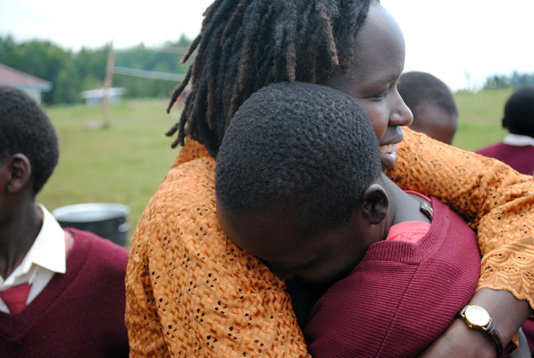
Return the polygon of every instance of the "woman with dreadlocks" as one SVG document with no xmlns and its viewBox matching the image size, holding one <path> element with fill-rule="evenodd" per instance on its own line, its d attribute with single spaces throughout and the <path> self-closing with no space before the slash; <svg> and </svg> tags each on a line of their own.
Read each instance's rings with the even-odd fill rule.
<svg viewBox="0 0 534 358">
<path fill-rule="evenodd" d="M 495 347 L 509 343 L 514 333 L 532 312 L 534 292 L 534 243 L 534 184 L 530 177 L 523 176 L 498 162 L 441 144 L 425 136 L 400 127 L 411 123 L 411 114 L 395 88 L 404 64 L 404 39 L 396 23 L 376 0 L 216 0 L 206 11 L 200 35 L 192 42 L 184 62 L 197 50 L 196 56 L 183 83 L 174 92 L 170 107 L 188 83 L 192 88 L 180 120 L 167 135 L 178 135 L 172 146 L 183 146 L 176 160 L 145 210 L 132 238 L 126 283 L 127 297 L 126 317 L 132 356 L 222 356 L 226 357 L 261 356 L 307 357 L 308 350 L 296 318 L 286 285 L 260 261 L 232 244 L 221 229 L 216 218 L 214 184 L 215 159 L 227 125 L 238 108 L 253 92 L 270 83 L 282 81 L 298 81 L 325 84 L 348 94 L 366 111 L 381 146 L 382 165 L 392 179 L 402 187 L 440 198 L 461 215 L 478 232 L 482 261 L 479 289 L 471 301 L 492 319 L 476 329 L 468 329 L 471 309 L 466 310 L 426 352 L 446 356 L 495 355 Z M 309 292 L 295 289 L 295 303 L 300 294 Z"/>
</svg>

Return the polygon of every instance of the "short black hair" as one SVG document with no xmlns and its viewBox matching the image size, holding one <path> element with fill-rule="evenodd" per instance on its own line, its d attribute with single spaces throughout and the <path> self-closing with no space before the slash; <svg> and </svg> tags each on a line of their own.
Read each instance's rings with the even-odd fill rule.
<svg viewBox="0 0 534 358">
<path fill-rule="evenodd" d="M 172 106 L 182 91 L 191 83 L 192 92 L 188 95 L 179 121 L 166 133 L 169 137 L 179 132 L 172 146 L 183 145 L 186 135 L 203 144 L 211 155 L 215 157 L 229 122 L 238 108 L 252 93 L 273 82 L 296 81 L 324 84 L 332 73 L 345 70 L 351 65 L 359 49 L 356 45 L 356 38 L 366 19 L 370 5 L 374 0 L 216 0 L 206 10 L 200 33 L 192 42 L 182 60 L 182 64 L 196 51 L 196 56 L 183 82 L 174 90 L 168 109 Z"/>
<path fill-rule="evenodd" d="M 397 88 L 404 101 L 414 114 L 414 123 L 417 119 L 415 115 L 416 106 L 422 103 L 430 103 L 442 109 L 452 116 L 458 116 L 457 106 L 452 93 L 447 85 L 441 80 L 430 73 L 415 71 L 411 71 L 402 74 L 398 81 Z"/>
<path fill-rule="evenodd" d="M 510 96 L 505 105 L 504 112 L 504 116 L 502 122 L 503 127 L 508 129 L 513 134 L 523 135 L 527 136 L 534 137 L 534 86 L 525 86 L 518 89 Z"/>
<path fill-rule="evenodd" d="M 59 155 L 59 145 L 57 135 L 53 125 L 49 118 L 39 104 L 25 92 L 10 86 L 0 86 L 0 159 L 4 160 L 15 154 L 20 153 L 28 157 L 32 167 L 32 174 L 34 178 L 33 189 L 33 195 L 37 194 L 42 188 L 52 173 L 57 164 Z"/>
<path fill-rule="evenodd" d="M 341 92 L 325 86 L 307 83 L 286 82 L 269 85 L 249 97 L 239 109 L 230 123 L 217 156 L 216 179 L 216 196 L 226 208 L 235 212 L 246 214 L 261 213 L 268 209 L 282 207 L 294 208 L 297 215 L 297 226 L 301 234 L 312 231 L 339 227 L 349 221 L 351 212 L 361 203 L 363 192 L 381 173 L 379 145 L 371 125 L 365 114 L 352 98 Z"/>
</svg>

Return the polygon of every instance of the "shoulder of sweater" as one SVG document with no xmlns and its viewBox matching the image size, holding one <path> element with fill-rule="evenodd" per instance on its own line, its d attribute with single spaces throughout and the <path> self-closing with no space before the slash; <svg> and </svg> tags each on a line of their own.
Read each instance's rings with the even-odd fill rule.
<svg viewBox="0 0 534 358">
<path fill-rule="evenodd" d="M 416 244 L 398 241 L 380 241 L 375 243 L 369 248 L 361 262 L 363 264 L 374 261 L 379 262 L 387 262 L 389 265 L 394 263 L 400 265 L 420 265 L 427 261 L 431 261 L 438 257 L 443 257 L 448 258 L 454 256 L 456 251 L 443 250 L 443 247 L 453 246 L 459 250 L 470 248 L 476 246 L 475 240 L 471 241 L 466 239 L 461 239 L 466 235 L 470 235 L 474 238 L 475 234 L 463 220 L 451 209 L 436 198 L 432 198 L 432 204 L 434 212 L 434 216 L 429 230 L 425 236 L 419 240 Z"/>
<path fill-rule="evenodd" d="M 475 151 L 474 152 L 478 154 L 482 154 L 483 155 L 489 151 L 491 151 L 500 147 L 504 146 L 504 143 L 502 142 L 497 142 L 499 143 L 494 143 L 481 148 Z"/>
<path fill-rule="evenodd" d="M 87 231 L 74 229 L 68 229 L 74 236 L 74 245 L 72 254 L 82 251 L 88 256 L 86 262 L 91 264 L 94 263 L 104 270 L 112 270 L 125 271 L 129 254 L 127 249 L 114 243 L 110 240 L 106 239 Z"/>
</svg>

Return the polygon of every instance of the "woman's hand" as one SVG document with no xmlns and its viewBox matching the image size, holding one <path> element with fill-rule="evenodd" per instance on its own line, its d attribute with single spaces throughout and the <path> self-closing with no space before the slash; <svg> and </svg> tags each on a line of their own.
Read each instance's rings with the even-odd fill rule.
<svg viewBox="0 0 534 358">
<path fill-rule="evenodd" d="M 448 329 L 423 352 L 419 357 L 466 357 L 493 358 L 497 357 L 496 351 L 491 341 L 487 338 L 483 332 L 477 330 L 469 329 L 465 323 L 460 319 L 455 319 Z"/>
<path fill-rule="evenodd" d="M 497 355 L 494 345 L 484 332 L 474 329 L 470 329 L 462 319 L 455 319 L 446 331 L 424 351 L 420 357 L 496 357 Z M 502 290 L 497 291 L 489 289 L 481 289 L 474 295 L 469 304 L 478 305 L 484 307 L 490 315 L 503 341 L 503 346 L 506 347 L 510 342 L 512 338 L 525 321 L 533 312 L 526 301 L 517 300 L 510 292 Z"/>
</svg>

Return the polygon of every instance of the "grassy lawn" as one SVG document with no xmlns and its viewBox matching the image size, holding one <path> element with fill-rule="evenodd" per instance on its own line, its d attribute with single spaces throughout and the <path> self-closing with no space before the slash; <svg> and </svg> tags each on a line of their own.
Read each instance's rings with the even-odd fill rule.
<svg viewBox="0 0 534 358">
<path fill-rule="evenodd" d="M 454 139 L 453 145 L 466 150 L 476 150 L 486 145 L 499 141 L 506 135 L 507 131 L 501 127 L 501 122 L 506 101 L 513 91 L 512 89 L 487 90 L 476 93 L 460 92 L 455 94 L 455 99 L 457 103 L 459 114 L 459 125 L 457 133 Z"/>
<path fill-rule="evenodd" d="M 102 109 L 98 107 L 89 108 L 83 105 L 62 107 L 58 106 L 46 109 L 58 132 L 61 146 L 60 161 L 55 172 L 37 199 L 51 210 L 61 206 L 82 203 L 99 202 L 127 204 L 131 210 L 128 220 L 131 226 L 129 238 L 151 196 L 157 188 L 178 152 L 170 148 L 172 140 L 163 134 L 173 124 L 178 115 L 167 115 L 165 111 L 167 101 L 151 99 L 125 101 L 111 106 L 111 126 L 106 129 L 90 129 L 88 123 L 102 121 Z M 469 150 L 473 150 L 502 139 L 506 132 L 501 127 L 500 122 L 505 102 L 512 90 L 493 90 L 476 93 L 457 93 L 455 97 L 459 108 L 460 124 L 454 142 L 455 146 Z"/>
<path fill-rule="evenodd" d="M 129 237 L 148 201 L 157 188 L 178 152 L 170 148 L 171 139 L 163 134 L 173 123 L 172 116 L 166 114 L 165 110 L 167 102 L 159 100 L 147 100 L 143 101 L 125 101 L 111 106 L 110 128 L 102 129 L 90 129 L 88 125 L 102 120 L 102 109 L 82 106 L 56 107 L 46 109 L 58 132 L 60 143 L 60 160 L 55 172 L 37 199 L 50 210 L 66 205 L 94 202 L 117 203 L 128 205 L 131 211 L 128 218 L 131 227 Z"/>
</svg>

